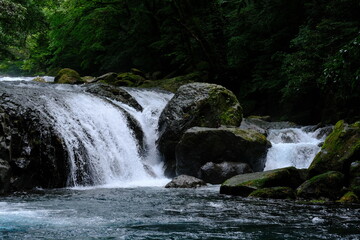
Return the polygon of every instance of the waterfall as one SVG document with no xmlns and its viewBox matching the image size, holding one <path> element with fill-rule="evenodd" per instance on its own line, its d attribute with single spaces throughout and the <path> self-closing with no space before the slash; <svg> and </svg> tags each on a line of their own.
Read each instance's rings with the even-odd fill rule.
<svg viewBox="0 0 360 240">
<path fill-rule="evenodd" d="M 52 126 L 54 130 L 61 139 L 68 156 L 69 171 L 67 186 L 72 187 L 88 187 L 92 186 L 117 187 L 165 185 L 168 180 L 164 177 L 160 158 L 156 147 L 158 119 L 163 109 L 173 94 L 154 90 L 145 90 L 126 88 L 127 92 L 142 106 L 142 111 L 135 109 L 124 103 L 107 98 L 94 95 L 85 91 L 86 87 L 79 86 L 52 84 L 40 84 L 29 82 L 9 82 L 9 86 L 20 89 L 21 99 L 29 106 L 41 114 L 41 118 Z M 135 131 L 143 132 L 140 136 Z"/>
<path fill-rule="evenodd" d="M 320 151 L 320 146 L 326 137 L 326 133 L 324 133 L 324 129 L 320 128 L 315 131 L 310 131 L 308 127 L 301 128 L 295 128 L 275 129 L 269 130 L 268 139 L 272 144 L 272 146 L 269 150 L 267 154 L 265 170 L 269 170 L 286 167 L 293 166 L 297 168 L 308 168 L 316 154 Z"/>
</svg>

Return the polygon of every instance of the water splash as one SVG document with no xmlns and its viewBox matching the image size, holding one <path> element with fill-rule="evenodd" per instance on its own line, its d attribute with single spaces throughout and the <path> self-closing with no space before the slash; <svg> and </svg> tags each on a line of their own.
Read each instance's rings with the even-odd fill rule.
<svg viewBox="0 0 360 240">
<path fill-rule="evenodd" d="M 286 167 L 293 166 L 297 168 L 308 168 L 316 154 L 320 151 L 320 144 L 324 141 L 325 135 L 321 133 L 322 129 L 311 132 L 306 131 L 306 128 L 288 128 L 284 129 L 273 129 L 269 131 L 268 140 L 272 143 L 272 147 L 269 150 L 267 156 L 265 170 L 269 170 Z"/>
</svg>

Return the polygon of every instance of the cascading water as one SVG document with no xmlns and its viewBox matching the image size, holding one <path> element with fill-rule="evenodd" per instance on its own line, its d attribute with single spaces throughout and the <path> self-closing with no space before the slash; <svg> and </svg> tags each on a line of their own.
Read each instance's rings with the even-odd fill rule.
<svg viewBox="0 0 360 240">
<path fill-rule="evenodd" d="M 149 186 L 164 185 L 168 181 L 163 175 L 161 165 L 156 146 L 157 132 L 157 122 L 161 112 L 173 94 L 165 92 L 160 92 L 153 90 L 137 90 L 128 88 L 126 91 L 142 105 L 143 111 L 137 110 L 124 103 L 85 92 L 85 88 L 80 86 L 39 84 L 26 82 L 17 82 L 16 87 L 21 89 L 31 108 L 41 113 L 42 117 L 51 124 L 60 137 L 67 152 L 70 171 L 67 185 L 71 187 L 85 187 L 100 185 L 108 187 Z M 143 132 L 144 138 L 140 140 L 130 124 L 135 124 L 137 129 Z M 15 87 L 10 82 L 8 86 Z M 128 121 L 131 117 L 133 122 Z"/>
<path fill-rule="evenodd" d="M 306 127 L 302 128 L 295 128 L 275 129 L 269 130 L 268 139 L 272 144 L 272 146 L 269 150 L 267 154 L 265 170 L 269 170 L 286 167 L 293 166 L 297 168 L 308 168 L 316 154 L 320 151 L 320 145 L 324 140 L 326 136 L 322 128 L 318 129 L 315 131 L 307 131 Z"/>
</svg>

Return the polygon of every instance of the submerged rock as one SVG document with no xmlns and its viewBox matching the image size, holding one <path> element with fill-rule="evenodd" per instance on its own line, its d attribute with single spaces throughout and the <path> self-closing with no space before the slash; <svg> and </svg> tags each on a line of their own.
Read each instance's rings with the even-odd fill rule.
<svg viewBox="0 0 360 240">
<path fill-rule="evenodd" d="M 320 152 L 316 156 L 311 164 L 309 168 L 309 176 L 312 177 L 328 171 L 338 171 L 343 173 L 347 175 L 348 174 L 351 163 L 360 159 L 360 122 L 357 122 L 351 125 L 347 124 L 343 121 L 339 121 L 335 126 L 333 131 L 326 139 L 324 143 Z"/>
<path fill-rule="evenodd" d="M 72 69 L 68 68 L 63 68 L 65 69 L 60 70 L 56 76 L 54 80 L 54 83 L 67 84 L 79 84 L 83 83 L 83 81 L 80 76 L 79 73 Z"/>
<path fill-rule="evenodd" d="M 200 168 L 199 174 L 199 178 L 203 180 L 208 183 L 215 184 L 220 184 L 224 182 L 226 180 L 232 177 L 240 174 L 249 173 L 253 172 L 251 168 L 248 164 L 244 163 L 232 162 L 224 162 L 217 164 L 216 164 L 212 162 L 208 162 Z"/>
<path fill-rule="evenodd" d="M 176 171 L 177 175 L 185 174 L 197 177 L 200 177 L 198 173 L 201 167 L 208 162 L 218 163 L 227 162 L 240 162 L 249 164 L 252 170 L 257 171 L 262 171 L 265 166 L 265 159 L 267 150 L 271 145 L 264 135 L 262 135 L 254 131 L 247 131 L 236 128 L 229 128 L 225 127 L 217 128 L 208 128 L 194 127 L 186 131 L 176 147 Z"/>
<path fill-rule="evenodd" d="M 308 180 L 298 187 L 297 192 L 297 196 L 304 199 L 329 199 L 334 200 L 338 199 L 341 195 L 341 191 L 344 185 L 344 176 L 342 173 L 334 171 L 331 171 L 318 175 Z"/>
<path fill-rule="evenodd" d="M 242 196 L 246 197 L 254 191 L 258 189 L 268 188 L 275 187 L 289 187 L 293 189 L 297 188 L 304 180 L 301 177 L 302 175 L 299 170 L 293 167 L 286 168 L 278 169 L 269 171 L 244 174 L 235 176 L 229 179 L 222 184 L 220 188 L 220 193 L 223 194 Z"/>
<path fill-rule="evenodd" d="M 206 186 L 206 184 L 203 180 L 196 178 L 192 176 L 182 175 L 175 177 L 174 179 L 165 186 L 165 188 L 195 188 L 203 186 Z"/>
<path fill-rule="evenodd" d="M 236 97 L 232 92 L 221 86 L 212 84 L 202 83 L 193 83 L 181 86 L 175 95 L 167 105 L 161 115 L 159 121 L 159 128 L 160 136 L 158 142 L 159 149 L 165 160 L 166 172 L 168 176 L 175 176 L 175 148 L 185 131 L 195 126 L 204 127 L 218 127 L 222 125 L 239 126 L 242 119 L 242 109 Z"/>
</svg>

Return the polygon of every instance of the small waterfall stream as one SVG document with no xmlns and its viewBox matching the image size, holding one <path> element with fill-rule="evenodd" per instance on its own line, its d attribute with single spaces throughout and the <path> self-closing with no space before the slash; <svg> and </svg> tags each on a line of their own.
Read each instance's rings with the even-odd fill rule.
<svg viewBox="0 0 360 240">
<path fill-rule="evenodd" d="M 293 166 L 297 168 L 308 168 L 316 154 L 320 151 L 320 145 L 324 140 L 326 136 L 323 132 L 323 128 L 320 128 L 315 131 L 311 131 L 306 127 L 301 128 L 296 128 L 274 129 L 269 130 L 268 139 L 272 144 L 272 146 L 268 151 L 266 161 L 266 165 L 264 170 L 269 170 L 286 167 Z"/>
</svg>

